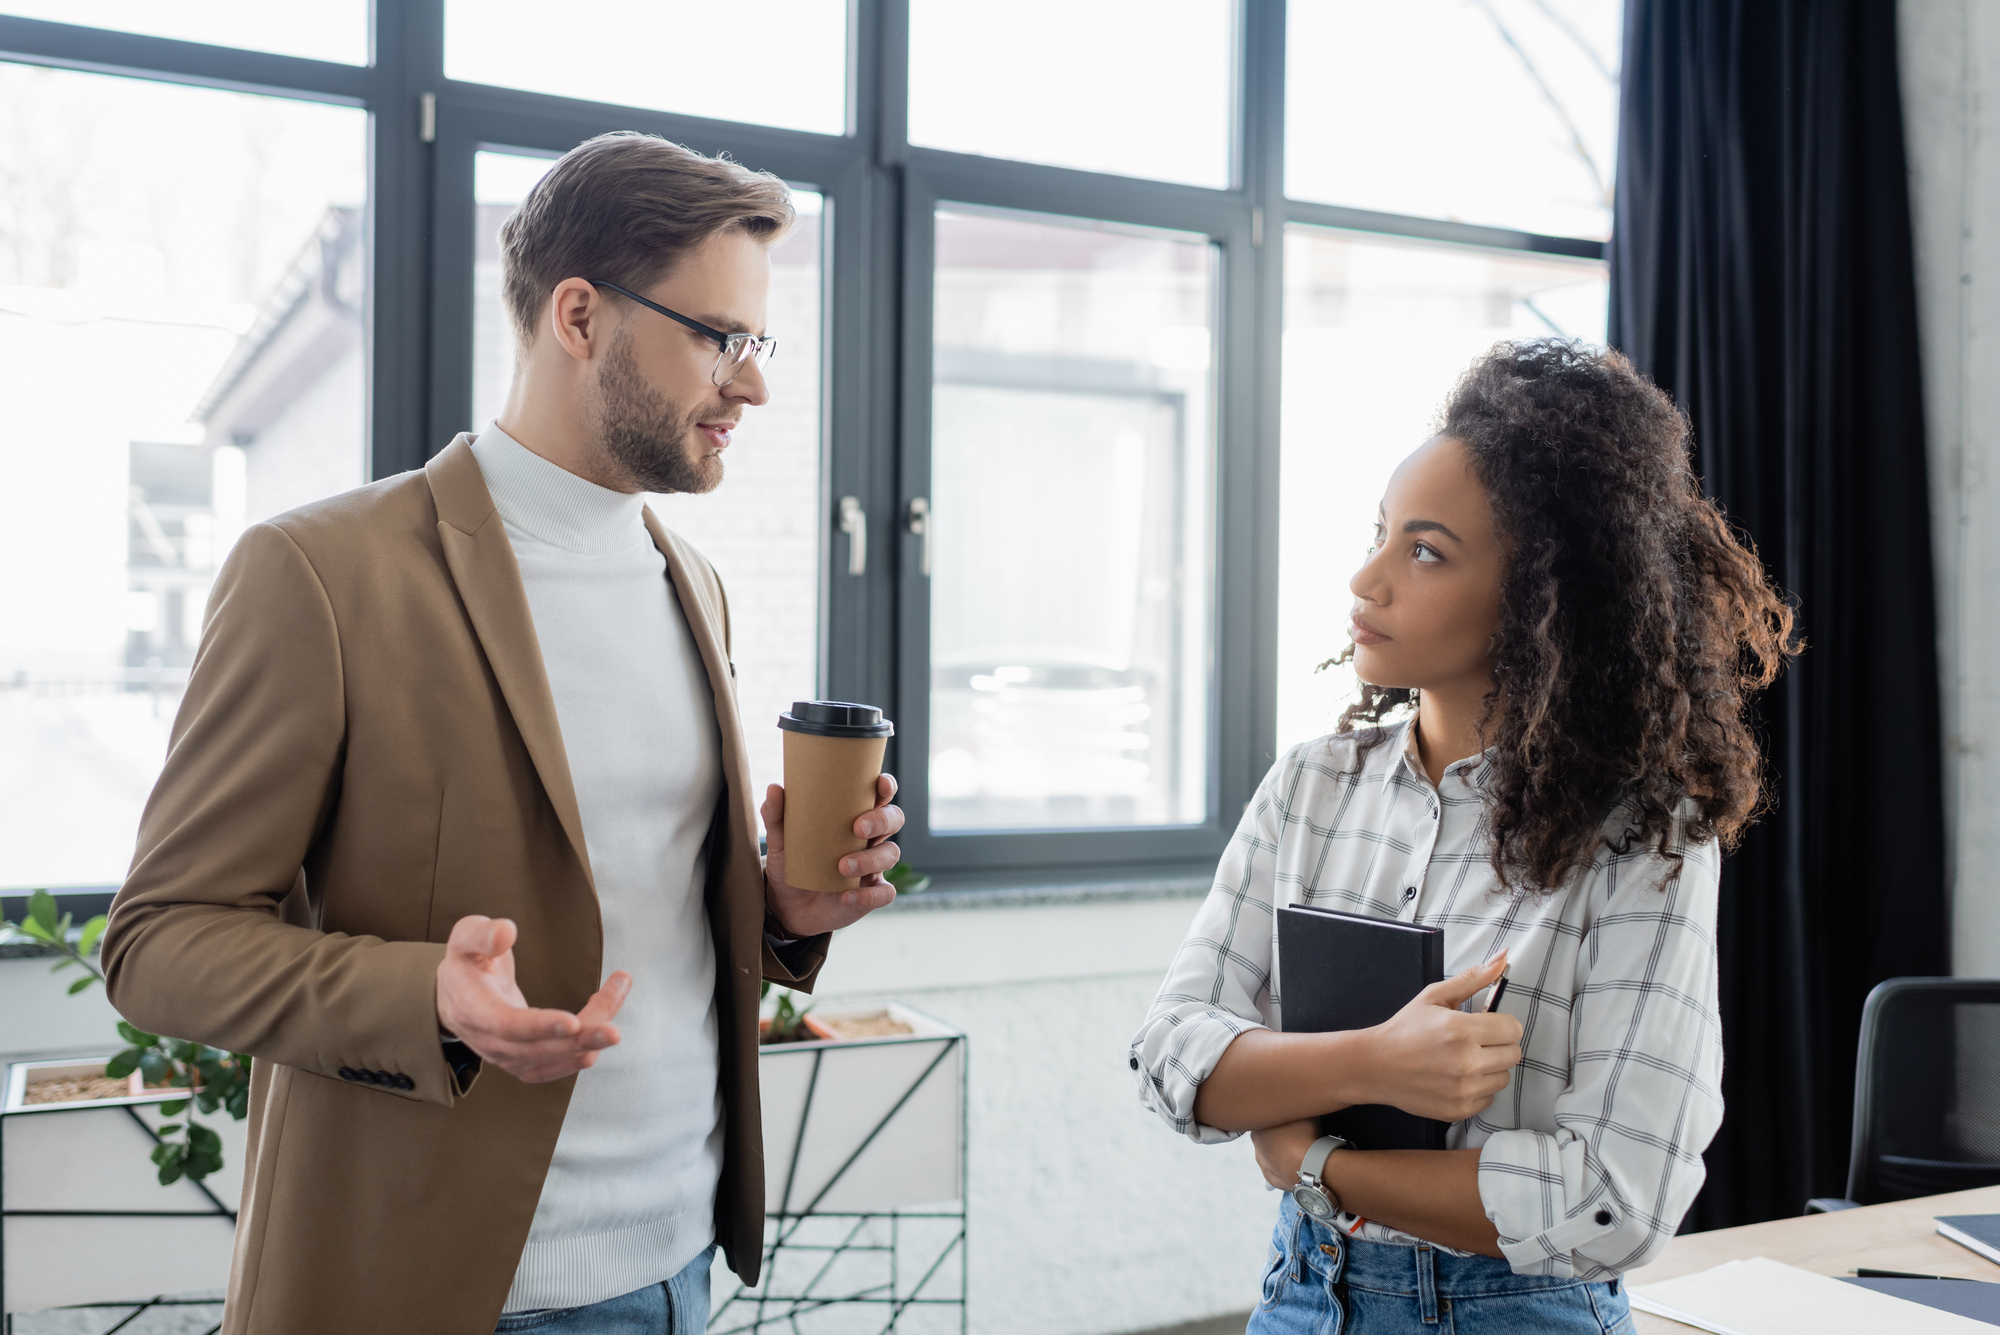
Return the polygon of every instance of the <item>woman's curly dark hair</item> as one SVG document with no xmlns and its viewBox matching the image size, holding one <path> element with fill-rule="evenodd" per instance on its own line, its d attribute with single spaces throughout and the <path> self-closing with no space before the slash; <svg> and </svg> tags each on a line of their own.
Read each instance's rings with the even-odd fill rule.
<svg viewBox="0 0 2000 1335">
<path fill-rule="evenodd" d="M 1689 462 L 1687 419 L 1624 356 L 1566 340 L 1499 343 L 1463 375 L 1443 410 L 1438 434 L 1462 441 L 1490 498 L 1507 561 L 1482 738 L 1495 754 L 1483 790 L 1494 861 L 1504 884 L 1547 892 L 1590 865 L 1605 837 L 1605 821 L 1621 804 L 1630 822 L 1619 852 L 1643 842 L 1671 857 L 1671 830 L 1682 801 L 1693 804 L 1684 837 L 1733 847 L 1765 802 L 1760 753 L 1745 713 L 1749 695 L 1770 683 L 1797 649 L 1791 607 L 1770 584 L 1752 545 L 1700 491 Z M 1339 722 L 1341 732 L 1412 701 L 1414 692 L 1367 685 Z"/>
</svg>

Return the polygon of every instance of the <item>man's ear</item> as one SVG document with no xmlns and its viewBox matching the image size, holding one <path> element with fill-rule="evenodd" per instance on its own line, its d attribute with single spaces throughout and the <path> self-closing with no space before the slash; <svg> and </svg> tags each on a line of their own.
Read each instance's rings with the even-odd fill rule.
<svg viewBox="0 0 2000 1335">
<path fill-rule="evenodd" d="M 569 278 L 558 284 L 553 290 L 549 304 L 551 331 L 557 343 L 567 355 L 581 361 L 589 361 L 595 352 L 601 352 L 608 342 L 610 311 L 608 303 L 593 285 L 581 278 Z"/>
</svg>

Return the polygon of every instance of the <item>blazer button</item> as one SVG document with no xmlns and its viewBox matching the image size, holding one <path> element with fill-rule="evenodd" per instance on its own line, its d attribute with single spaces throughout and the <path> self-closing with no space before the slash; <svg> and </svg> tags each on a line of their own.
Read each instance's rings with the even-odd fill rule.
<svg viewBox="0 0 2000 1335">
<path fill-rule="evenodd" d="M 394 1076 L 395 1087 L 405 1091 L 414 1090 L 414 1080 L 406 1074 L 399 1073 Z"/>
<path fill-rule="evenodd" d="M 354 1082 L 361 1078 L 358 1072 L 351 1068 L 343 1067 L 339 1068 L 337 1074 L 343 1081 Z"/>
<path fill-rule="evenodd" d="M 1596 1223 L 1601 1226 L 1607 1226 L 1613 1223 L 1613 1215 L 1607 1208 L 1599 1208 L 1594 1217 Z"/>
</svg>

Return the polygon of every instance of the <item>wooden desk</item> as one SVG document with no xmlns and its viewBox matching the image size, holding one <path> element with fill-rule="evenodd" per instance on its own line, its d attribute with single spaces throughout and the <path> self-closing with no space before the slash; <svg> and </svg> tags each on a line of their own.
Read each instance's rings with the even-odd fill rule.
<svg viewBox="0 0 2000 1335">
<path fill-rule="evenodd" d="M 1660 1260 L 1627 1275 L 1626 1283 L 1634 1287 L 1710 1268 L 1729 1260 L 1762 1256 L 1820 1274 L 1843 1277 L 1850 1269 L 1861 1266 L 2000 1282 L 2000 1266 L 1935 1233 L 1934 1216 L 2000 1213 L 2000 1185 L 1822 1215 L 1805 1216 L 1676 1237 Z M 1634 1310 L 1632 1316 L 1641 1335 L 1684 1335 L 1693 1327 Z"/>
</svg>

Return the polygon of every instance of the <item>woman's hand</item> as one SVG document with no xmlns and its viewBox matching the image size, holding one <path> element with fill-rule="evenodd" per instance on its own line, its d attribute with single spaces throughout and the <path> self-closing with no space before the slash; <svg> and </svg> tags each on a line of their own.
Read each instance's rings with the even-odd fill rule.
<svg viewBox="0 0 2000 1335">
<path fill-rule="evenodd" d="M 1258 1165 L 1267 1183 L 1282 1190 L 1289 1190 L 1297 1184 L 1297 1176 L 1307 1150 L 1320 1135 L 1317 1119 L 1304 1119 L 1253 1132 L 1252 1139 Z"/>
<path fill-rule="evenodd" d="M 1391 1105 L 1416 1115 L 1449 1122 L 1459 1121 L 1483 1111 L 1506 1086 L 1512 1070 L 1521 1060 L 1521 1022 L 1504 1013 L 1464 1013 L 1457 1007 L 1497 981 L 1505 965 L 1505 952 L 1493 960 L 1426 988 L 1393 1017 L 1370 1031 L 1367 1097 L 1356 1101 Z"/>
</svg>

